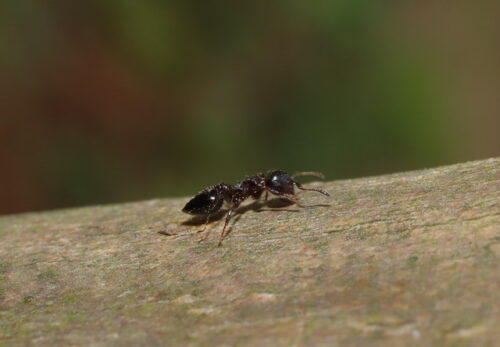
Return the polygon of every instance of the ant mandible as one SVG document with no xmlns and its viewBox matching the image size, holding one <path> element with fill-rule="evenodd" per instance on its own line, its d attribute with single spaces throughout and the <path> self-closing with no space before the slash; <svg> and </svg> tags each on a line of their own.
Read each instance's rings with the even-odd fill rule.
<svg viewBox="0 0 500 347">
<path fill-rule="evenodd" d="M 206 215 L 206 221 L 204 227 L 198 232 L 204 232 L 211 216 L 220 210 L 225 201 L 230 207 L 226 215 L 224 226 L 219 239 L 218 246 L 220 246 L 223 240 L 228 234 L 226 228 L 235 211 L 244 200 L 250 197 L 258 200 L 265 191 L 265 199 L 267 202 L 268 192 L 291 201 L 302 207 L 295 196 L 294 185 L 301 190 L 318 192 L 326 196 L 330 196 L 329 193 L 321 189 L 303 187 L 299 182 L 295 181 L 295 177 L 304 176 L 310 176 L 325 179 L 321 173 L 313 172 L 301 172 L 291 176 L 287 173 L 283 171 L 278 170 L 270 172 L 266 175 L 260 173 L 254 176 L 249 177 L 234 185 L 230 185 L 222 183 L 207 188 L 200 192 L 187 203 L 182 210 L 183 212 L 194 215 Z M 208 237 L 208 233 L 200 240 L 204 240 Z"/>
</svg>

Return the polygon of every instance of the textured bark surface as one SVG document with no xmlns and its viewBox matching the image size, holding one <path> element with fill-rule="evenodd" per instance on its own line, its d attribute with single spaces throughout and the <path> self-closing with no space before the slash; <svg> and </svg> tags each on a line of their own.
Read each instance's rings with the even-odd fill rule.
<svg viewBox="0 0 500 347">
<path fill-rule="evenodd" d="M 0 344 L 74 345 L 158 345 L 167 343 L 189 345 L 356 345 L 367 342 L 382 346 L 407 344 L 492 345 L 500 340 L 500 162 L 498 158 L 426 170 L 376 177 L 309 184 L 327 189 L 332 195 L 331 200 L 313 192 L 300 194 L 304 204 L 313 206 L 302 209 L 292 205 L 279 212 L 257 204 L 242 208 L 241 217 L 232 224 L 233 229 L 219 249 L 216 244 L 223 220 L 208 225 L 213 231 L 207 241 L 198 244 L 200 225 L 183 224 L 189 217 L 179 211 L 187 199 L 170 199 L 0 217 Z M 161 236 L 157 231 L 169 231 L 176 236 Z"/>
</svg>

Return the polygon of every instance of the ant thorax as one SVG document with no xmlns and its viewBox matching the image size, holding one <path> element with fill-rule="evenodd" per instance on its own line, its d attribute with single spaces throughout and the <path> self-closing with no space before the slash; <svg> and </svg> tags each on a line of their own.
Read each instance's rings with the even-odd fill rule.
<svg viewBox="0 0 500 347">
<path fill-rule="evenodd" d="M 243 196 L 247 198 L 251 196 L 260 195 L 266 187 L 265 183 L 265 179 L 262 175 L 252 176 L 247 178 L 241 182 L 232 187 L 237 194 Z"/>
</svg>

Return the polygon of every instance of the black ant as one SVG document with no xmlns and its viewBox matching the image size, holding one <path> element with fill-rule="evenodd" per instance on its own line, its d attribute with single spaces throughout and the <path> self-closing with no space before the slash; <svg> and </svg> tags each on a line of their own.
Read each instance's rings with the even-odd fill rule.
<svg viewBox="0 0 500 347">
<path fill-rule="evenodd" d="M 206 215 L 206 221 L 204 227 L 198 232 L 204 232 L 209 221 L 210 216 L 218 212 L 225 201 L 229 205 L 229 209 L 226 215 L 225 223 L 219 239 L 218 247 L 229 232 L 225 231 L 228 223 L 235 211 L 244 200 L 250 197 L 255 199 L 259 199 L 265 190 L 265 200 L 267 202 L 268 192 L 291 201 L 302 207 L 295 196 L 294 185 L 301 190 L 318 192 L 326 196 L 330 196 L 329 193 L 321 189 L 311 188 L 304 188 L 299 182 L 295 181 L 295 177 L 302 176 L 311 176 L 323 179 L 325 178 L 321 173 L 311 172 L 302 172 L 291 176 L 286 172 L 278 170 L 270 172 L 266 175 L 261 173 L 247 178 L 235 185 L 230 185 L 222 183 L 207 188 L 200 192 L 187 203 L 182 210 L 183 212 L 194 215 Z M 204 240 L 208 237 L 207 233 L 200 241 Z"/>
</svg>

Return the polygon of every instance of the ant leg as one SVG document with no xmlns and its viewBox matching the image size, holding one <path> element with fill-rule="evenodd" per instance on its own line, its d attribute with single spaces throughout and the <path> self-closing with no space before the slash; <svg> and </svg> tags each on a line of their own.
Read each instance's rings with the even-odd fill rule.
<svg viewBox="0 0 500 347">
<path fill-rule="evenodd" d="M 219 238 L 218 247 L 220 247 L 224 238 L 227 236 L 226 228 L 231 217 L 234 211 L 233 209 L 230 209 L 226 216 L 225 224 L 224 225 L 223 229 Z"/>
<path fill-rule="evenodd" d="M 206 220 L 206 221 L 202 230 L 197 231 L 197 233 L 201 233 L 205 232 L 207 226 L 209 222 L 210 216 L 210 214 L 208 214 Z M 210 229 L 209 231 L 207 231 L 203 237 L 198 240 L 198 242 L 201 242 L 207 239 L 209 234 Z"/>
<path fill-rule="evenodd" d="M 294 179 L 297 177 L 301 177 L 305 176 L 310 177 L 315 177 L 324 180 L 325 178 L 323 174 L 318 172 L 299 172 L 292 175 L 293 180 Z"/>
<path fill-rule="evenodd" d="M 206 219 L 203 229 L 202 229 L 198 231 L 197 232 L 197 233 L 201 233 L 204 232 L 209 222 L 210 216 L 210 214 L 208 214 L 206 218 Z"/>
<path fill-rule="evenodd" d="M 330 194 L 324 190 L 316 188 L 305 188 L 299 183 L 294 181 L 294 183 L 297 187 L 298 188 L 305 191 L 313 191 L 318 192 L 326 196 L 330 196 Z"/>
<path fill-rule="evenodd" d="M 293 202 L 294 203 L 298 206 L 304 208 L 305 208 L 305 206 L 301 204 L 300 200 L 296 196 L 287 194 L 284 194 L 279 196 L 281 198 L 283 198 Z"/>
</svg>

